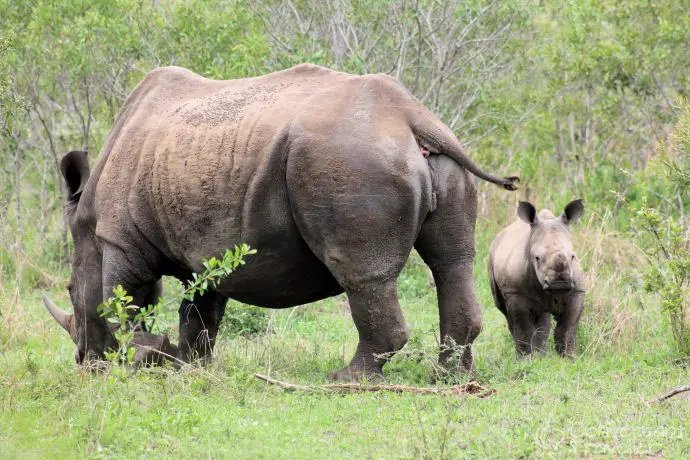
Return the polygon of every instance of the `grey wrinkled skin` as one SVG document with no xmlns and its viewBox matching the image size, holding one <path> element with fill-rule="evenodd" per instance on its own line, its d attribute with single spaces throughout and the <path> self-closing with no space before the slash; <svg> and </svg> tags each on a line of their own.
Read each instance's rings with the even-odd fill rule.
<svg viewBox="0 0 690 460">
<path fill-rule="evenodd" d="M 349 75 L 309 64 L 261 77 L 226 81 L 208 80 L 182 68 L 168 67 L 152 71 L 129 96 L 117 118 L 91 174 L 84 152 L 70 152 L 61 160 L 69 196 L 67 213 L 75 245 L 70 291 L 74 314 L 77 360 L 100 358 L 115 340 L 96 308 L 121 283 L 139 305 L 146 305 L 158 297 L 157 283 L 164 274 L 184 280 L 202 269 L 201 261 L 243 242 L 258 250 L 240 270 L 203 296 L 181 305 L 179 359 L 209 358 L 228 297 L 263 307 L 286 308 L 347 292 L 360 343 L 350 364 L 330 377 L 348 380 L 379 373 L 387 359 L 406 344 L 408 333 L 396 292 L 396 280 L 414 246 L 433 271 L 437 284 L 443 342 L 464 345 L 462 367 L 472 368 L 471 344 L 483 326 L 472 279 L 476 194 L 470 173 L 509 190 L 516 190 L 517 177 L 499 178 L 481 171 L 466 155 L 452 133 L 396 80 L 386 75 Z M 427 160 L 421 152 L 433 154 Z"/>
<path fill-rule="evenodd" d="M 506 317 L 510 331 L 514 339 L 517 352 L 521 355 L 531 354 L 534 350 L 546 351 L 551 324 L 551 314 L 557 323 L 554 335 L 555 348 L 559 354 L 571 356 L 575 349 L 576 328 L 583 309 L 584 299 L 584 276 L 578 259 L 572 247 L 570 226 L 581 216 L 583 209 L 582 200 L 574 200 L 566 206 L 562 216 L 556 217 L 549 211 L 543 210 L 537 215 L 534 205 L 521 201 L 518 210 L 519 219 L 498 234 L 490 247 L 488 267 L 490 283 L 495 305 Z"/>
</svg>

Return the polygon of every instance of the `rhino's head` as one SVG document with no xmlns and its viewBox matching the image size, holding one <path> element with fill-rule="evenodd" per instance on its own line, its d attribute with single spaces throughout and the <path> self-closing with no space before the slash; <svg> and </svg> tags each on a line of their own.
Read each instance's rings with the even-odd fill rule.
<svg viewBox="0 0 690 460">
<path fill-rule="evenodd" d="M 179 352 L 178 348 L 175 344 L 171 343 L 167 335 L 156 335 L 143 330 L 138 326 L 133 329 L 134 334 L 131 344 L 135 349 L 135 353 L 132 364 L 136 366 L 161 364 L 166 361 L 178 361 L 176 358 Z M 58 323 L 69 333 L 73 341 L 78 345 L 79 339 L 76 324 L 75 315 L 67 313 L 55 305 L 48 297 L 44 295 L 43 300 L 45 306 Z M 84 356 L 80 356 L 78 351 L 75 357 L 80 365 Z"/>
<path fill-rule="evenodd" d="M 574 265 L 576 258 L 572 245 L 570 229 L 570 224 L 579 219 L 583 212 L 582 200 L 578 199 L 569 203 L 565 208 L 561 216 L 556 217 L 548 211 L 542 211 L 538 216 L 533 204 L 526 202 L 520 202 L 518 209 L 518 216 L 531 226 L 531 230 L 528 251 L 529 258 L 539 283 L 546 292 L 560 292 L 569 291 L 575 287 L 574 272 Z"/>
<path fill-rule="evenodd" d="M 60 326 L 67 331 L 77 347 L 75 358 L 78 364 L 89 358 L 101 358 L 104 351 L 116 344 L 113 334 L 114 330 L 98 315 L 97 306 L 102 302 L 102 272 L 101 263 L 102 257 L 95 234 L 95 224 L 93 204 L 87 197 L 81 198 L 90 176 L 87 153 L 82 151 L 73 151 L 66 154 L 61 161 L 60 168 L 66 184 L 67 200 L 65 211 L 74 243 L 71 277 L 67 286 L 74 314 L 67 313 L 54 304 L 47 296 L 42 297 L 44 304 L 50 313 Z M 177 355 L 177 347 L 169 341 L 167 336 L 155 335 L 136 327 L 132 343 L 136 350 L 134 364 L 150 364 L 173 358 Z"/>
<path fill-rule="evenodd" d="M 63 156 L 60 165 L 60 170 L 65 181 L 66 193 L 65 215 L 74 241 L 74 252 L 72 258 L 72 272 L 67 286 L 74 314 L 69 314 L 61 310 L 44 295 L 44 304 L 55 319 L 68 333 L 77 346 L 75 357 L 78 364 L 84 360 L 88 344 L 99 342 L 104 343 L 103 330 L 110 335 L 102 319 L 97 317 L 93 323 L 91 318 L 87 318 L 87 312 L 95 308 L 102 301 L 101 278 L 101 262 L 95 237 L 95 229 L 89 216 L 89 203 L 81 203 L 81 198 L 90 176 L 90 171 L 86 151 L 72 151 Z M 88 320 L 89 330 L 85 327 Z"/>
</svg>

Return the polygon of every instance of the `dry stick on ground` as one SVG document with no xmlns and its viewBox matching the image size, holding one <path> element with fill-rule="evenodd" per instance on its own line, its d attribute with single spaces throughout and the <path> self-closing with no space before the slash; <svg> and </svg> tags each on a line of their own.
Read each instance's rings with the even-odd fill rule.
<svg viewBox="0 0 690 460">
<path fill-rule="evenodd" d="M 355 383 L 333 384 L 318 386 L 306 386 L 280 381 L 257 373 L 254 377 L 269 384 L 278 386 L 289 391 L 321 392 L 342 393 L 389 391 L 397 393 L 442 394 L 448 394 L 457 396 L 464 395 L 474 395 L 480 398 L 488 397 L 496 393 L 496 390 L 490 390 L 485 388 L 474 381 L 460 385 L 445 388 L 443 387 L 419 387 L 389 384 L 365 385 Z"/>
<path fill-rule="evenodd" d="M 678 387 L 673 389 L 664 395 L 655 399 L 650 402 L 652 403 L 658 403 L 664 401 L 673 397 L 681 393 L 690 392 L 690 385 L 686 385 L 684 386 Z"/>
</svg>

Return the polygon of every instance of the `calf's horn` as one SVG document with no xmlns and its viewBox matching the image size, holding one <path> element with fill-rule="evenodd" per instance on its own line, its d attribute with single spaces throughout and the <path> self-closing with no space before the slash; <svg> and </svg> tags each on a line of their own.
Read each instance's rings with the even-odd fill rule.
<svg viewBox="0 0 690 460">
<path fill-rule="evenodd" d="M 73 315 L 66 312 L 58 307 L 44 294 L 42 297 L 43 302 L 45 306 L 49 312 L 58 323 L 73 337 Z"/>
</svg>

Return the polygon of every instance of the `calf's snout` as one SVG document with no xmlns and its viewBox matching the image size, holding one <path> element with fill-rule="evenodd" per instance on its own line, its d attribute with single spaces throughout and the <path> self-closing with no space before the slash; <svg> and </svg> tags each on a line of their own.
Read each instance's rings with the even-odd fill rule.
<svg viewBox="0 0 690 460">
<path fill-rule="evenodd" d="M 569 271 L 569 266 L 567 258 L 563 252 L 558 252 L 552 256 L 551 265 L 552 269 L 556 272 L 560 272 Z"/>
<path fill-rule="evenodd" d="M 562 252 L 559 252 L 552 255 L 549 260 L 549 265 L 546 270 L 544 278 L 543 289 L 546 291 L 568 291 L 574 288 L 574 283 L 572 275 L 572 267 L 566 255 Z"/>
</svg>

